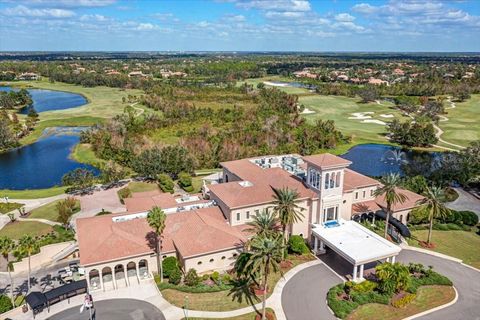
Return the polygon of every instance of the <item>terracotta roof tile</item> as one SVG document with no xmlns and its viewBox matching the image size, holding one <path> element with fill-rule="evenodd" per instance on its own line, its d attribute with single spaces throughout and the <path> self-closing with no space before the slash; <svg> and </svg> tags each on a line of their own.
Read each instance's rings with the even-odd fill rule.
<svg viewBox="0 0 480 320">
<path fill-rule="evenodd" d="M 361 174 L 352 170 L 346 168 L 344 172 L 344 192 L 353 190 L 359 188 L 371 186 L 380 185 L 380 184 L 381 183 L 374 179 Z"/>
<path fill-rule="evenodd" d="M 187 212 L 175 213 L 167 215 L 166 227 L 163 234 L 162 252 L 167 253 L 177 250 L 183 258 L 242 246 L 246 238 L 242 231 L 229 225 L 218 207 L 210 207 Z M 126 215 L 121 213 L 120 215 L 108 215 L 77 219 L 77 226 L 78 240 L 80 251 L 80 261 L 82 265 L 88 265 L 117 260 L 132 256 L 147 254 L 153 252 L 146 235 L 152 231 L 144 217 L 121 222 L 113 222 L 112 217 Z"/>
<path fill-rule="evenodd" d="M 322 169 L 332 168 L 339 167 L 345 167 L 351 164 L 351 161 L 342 158 L 328 153 L 324 153 L 322 154 L 307 156 L 303 157 L 303 160 L 321 168 Z"/>
<path fill-rule="evenodd" d="M 398 203 L 394 205 L 392 209 L 394 212 L 399 211 L 411 209 L 419 205 L 417 204 L 419 200 L 424 199 L 424 197 L 411 191 L 404 189 L 397 188 L 397 192 L 403 194 L 407 197 L 406 201 L 402 203 Z M 384 196 L 380 196 L 375 199 L 375 200 L 377 204 L 383 208 L 386 208 L 386 204 Z"/>
</svg>

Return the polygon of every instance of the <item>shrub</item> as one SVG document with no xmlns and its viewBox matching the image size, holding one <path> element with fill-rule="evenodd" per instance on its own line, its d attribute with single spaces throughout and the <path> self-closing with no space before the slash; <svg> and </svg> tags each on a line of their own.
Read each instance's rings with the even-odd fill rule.
<svg viewBox="0 0 480 320">
<path fill-rule="evenodd" d="M 367 280 L 366 280 L 354 285 L 353 288 L 354 291 L 364 293 L 372 291 L 377 287 L 377 284 L 375 282 Z"/>
<path fill-rule="evenodd" d="M 360 305 L 370 303 L 388 304 L 390 299 L 390 294 L 382 294 L 378 292 L 374 291 L 366 292 L 364 293 L 360 292 L 352 291 L 351 296 L 352 300 Z"/>
<path fill-rule="evenodd" d="M 443 224 L 434 224 L 433 227 L 434 230 L 444 231 L 448 231 L 449 229 L 447 225 Z"/>
<path fill-rule="evenodd" d="M 9 297 L 5 295 L 0 295 L 0 314 L 8 311 L 12 309 L 13 307 L 13 306 Z"/>
<path fill-rule="evenodd" d="M 231 282 L 232 281 L 232 277 L 228 274 L 223 274 L 222 277 L 222 283 L 227 284 Z"/>
<path fill-rule="evenodd" d="M 163 192 L 167 192 L 172 193 L 174 192 L 174 183 L 170 176 L 169 176 L 165 174 L 159 174 L 158 176 L 158 180 L 159 186 Z"/>
<path fill-rule="evenodd" d="M 164 259 L 163 258 L 162 265 L 163 273 L 164 277 L 170 277 L 170 275 L 173 271 L 178 270 L 179 270 L 178 262 L 176 258 L 176 257 L 171 256 Z"/>
<path fill-rule="evenodd" d="M 130 189 L 129 190 L 128 186 L 117 191 L 117 193 L 119 197 L 121 203 L 124 204 L 124 199 L 127 198 L 131 197 L 132 193 Z"/>
<path fill-rule="evenodd" d="M 355 302 L 347 300 L 341 300 L 339 297 L 343 290 L 344 284 L 339 284 L 339 285 L 332 287 L 327 294 L 327 299 L 328 305 L 333 312 L 334 312 L 335 316 L 342 319 L 348 316 L 354 309 L 358 307 L 359 304 Z"/>
<path fill-rule="evenodd" d="M 186 285 L 191 287 L 199 285 L 200 279 L 195 269 L 191 268 L 193 269 L 189 269 L 185 277 L 184 281 Z"/>
<path fill-rule="evenodd" d="M 174 284 L 172 285 L 177 285 L 181 282 L 182 274 L 179 268 L 172 270 L 169 275 L 169 283 Z"/>
<path fill-rule="evenodd" d="M 220 276 L 219 272 L 216 271 L 214 272 L 210 275 L 211 280 L 215 282 L 216 283 L 218 283 L 220 278 Z"/>
<path fill-rule="evenodd" d="M 293 235 L 289 238 L 288 245 L 289 251 L 296 254 L 306 254 L 310 251 L 304 240 L 301 236 L 297 235 Z"/>
<path fill-rule="evenodd" d="M 446 225 L 449 230 L 456 230 L 460 231 L 463 230 L 462 226 L 460 226 L 457 224 L 451 223 L 447 223 Z"/>
<path fill-rule="evenodd" d="M 194 190 L 192 183 L 192 180 L 191 175 L 185 172 L 181 172 L 178 176 L 178 183 L 180 187 L 184 190 L 188 192 L 193 192 Z"/>
<path fill-rule="evenodd" d="M 411 278 L 409 270 L 406 266 L 399 263 L 384 263 L 375 267 L 376 275 L 379 281 L 378 288 L 382 293 L 386 293 L 391 294 L 396 291 L 405 290 L 409 288 L 411 282 Z"/>
<path fill-rule="evenodd" d="M 414 293 L 409 293 L 411 294 L 407 294 L 401 298 L 396 300 L 391 303 L 393 307 L 398 308 L 402 308 L 409 304 L 410 303 L 416 298 L 416 294 Z"/>
<path fill-rule="evenodd" d="M 463 223 L 464 224 L 470 226 L 474 226 L 478 224 L 479 222 L 479 217 L 474 212 L 470 211 L 459 211 L 457 212 L 460 218 L 460 219 Z"/>
</svg>

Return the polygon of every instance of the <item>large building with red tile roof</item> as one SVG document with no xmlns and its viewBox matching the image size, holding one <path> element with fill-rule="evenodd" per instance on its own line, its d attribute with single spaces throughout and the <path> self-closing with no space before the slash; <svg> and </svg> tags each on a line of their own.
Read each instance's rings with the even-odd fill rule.
<svg viewBox="0 0 480 320">
<path fill-rule="evenodd" d="M 203 195 L 177 196 L 165 193 L 140 193 L 124 200 L 128 213 L 102 216 L 77 220 L 78 237 L 81 264 L 88 270 L 91 285 L 96 281 L 96 287 L 105 288 L 103 281 L 104 274 L 122 272 L 126 274 L 149 275 L 149 271 L 156 270 L 155 254 L 148 236 L 153 232 L 146 221 L 147 211 L 156 206 L 162 208 L 167 214 L 166 228 L 163 234 L 162 256 L 176 256 L 184 271 L 194 267 L 198 272 L 232 269 L 236 255 L 241 252 L 247 237 L 245 230 L 248 222 L 264 210 L 271 210 L 274 205 L 274 189 L 291 188 L 298 193 L 297 204 L 302 210 L 303 218 L 289 227 L 289 233 L 301 235 L 310 242 L 314 237 L 312 227 L 338 221 L 347 221 L 359 216 L 385 210 L 386 205 L 383 197 L 376 196 L 375 190 L 381 186 L 380 182 L 349 169 L 351 162 L 340 157 L 327 153 L 303 157 L 296 154 L 249 158 L 221 163 L 223 172 L 217 176 L 222 178 L 203 187 Z M 398 190 L 407 197 L 406 201 L 393 207 L 393 216 L 405 224 L 410 211 L 422 197 L 408 190 Z"/>
</svg>

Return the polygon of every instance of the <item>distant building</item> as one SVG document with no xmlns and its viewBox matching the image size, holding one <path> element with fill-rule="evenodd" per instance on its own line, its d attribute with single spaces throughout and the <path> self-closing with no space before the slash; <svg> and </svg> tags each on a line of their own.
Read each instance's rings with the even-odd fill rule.
<svg viewBox="0 0 480 320">
<path fill-rule="evenodd" d="M 368 80 L 368 84 L 377 85 L 388 84 L 388 81 L 379 79 L 377 78 L 369 78 Z"/>
<path fill-rule="evenodd" d="M 305 69 L 301 71 L 297 71 L 293 73 L 295 77 L 300 78 L 308 78 L 315 79 L 319 76 L 317 74 L 313 73 L 312 74 L 309 70 L 305 70 Z"/>
<path fill-rule="evenodd" d="M 38 74 L 30 72 L 26 72 L 28 73 L 23 73 L 18 76 L 17 79 L 20 80 L 39 80 L 40 78 L 40 76 Z"/>
</svg>

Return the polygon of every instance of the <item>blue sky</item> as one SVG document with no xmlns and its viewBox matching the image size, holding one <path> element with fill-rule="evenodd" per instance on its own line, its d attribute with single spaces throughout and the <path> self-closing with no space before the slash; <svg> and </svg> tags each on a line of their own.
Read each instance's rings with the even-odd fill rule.
<svg viewBox="0 0 480 320">
<path fill-rule="evenodd" d="M 469 51 L 480 52 L 480 0 L 460 0 L 456 1 L 422 0 L 389 1 L 371 0 L 350 1 L 346 0 L 42 0 L 0 0 L 0 50 L 35 50 L 56 51 L 61 50 L 94 51 L 207 51 L 223 50 L 228 51 Z"/>
</svg>

